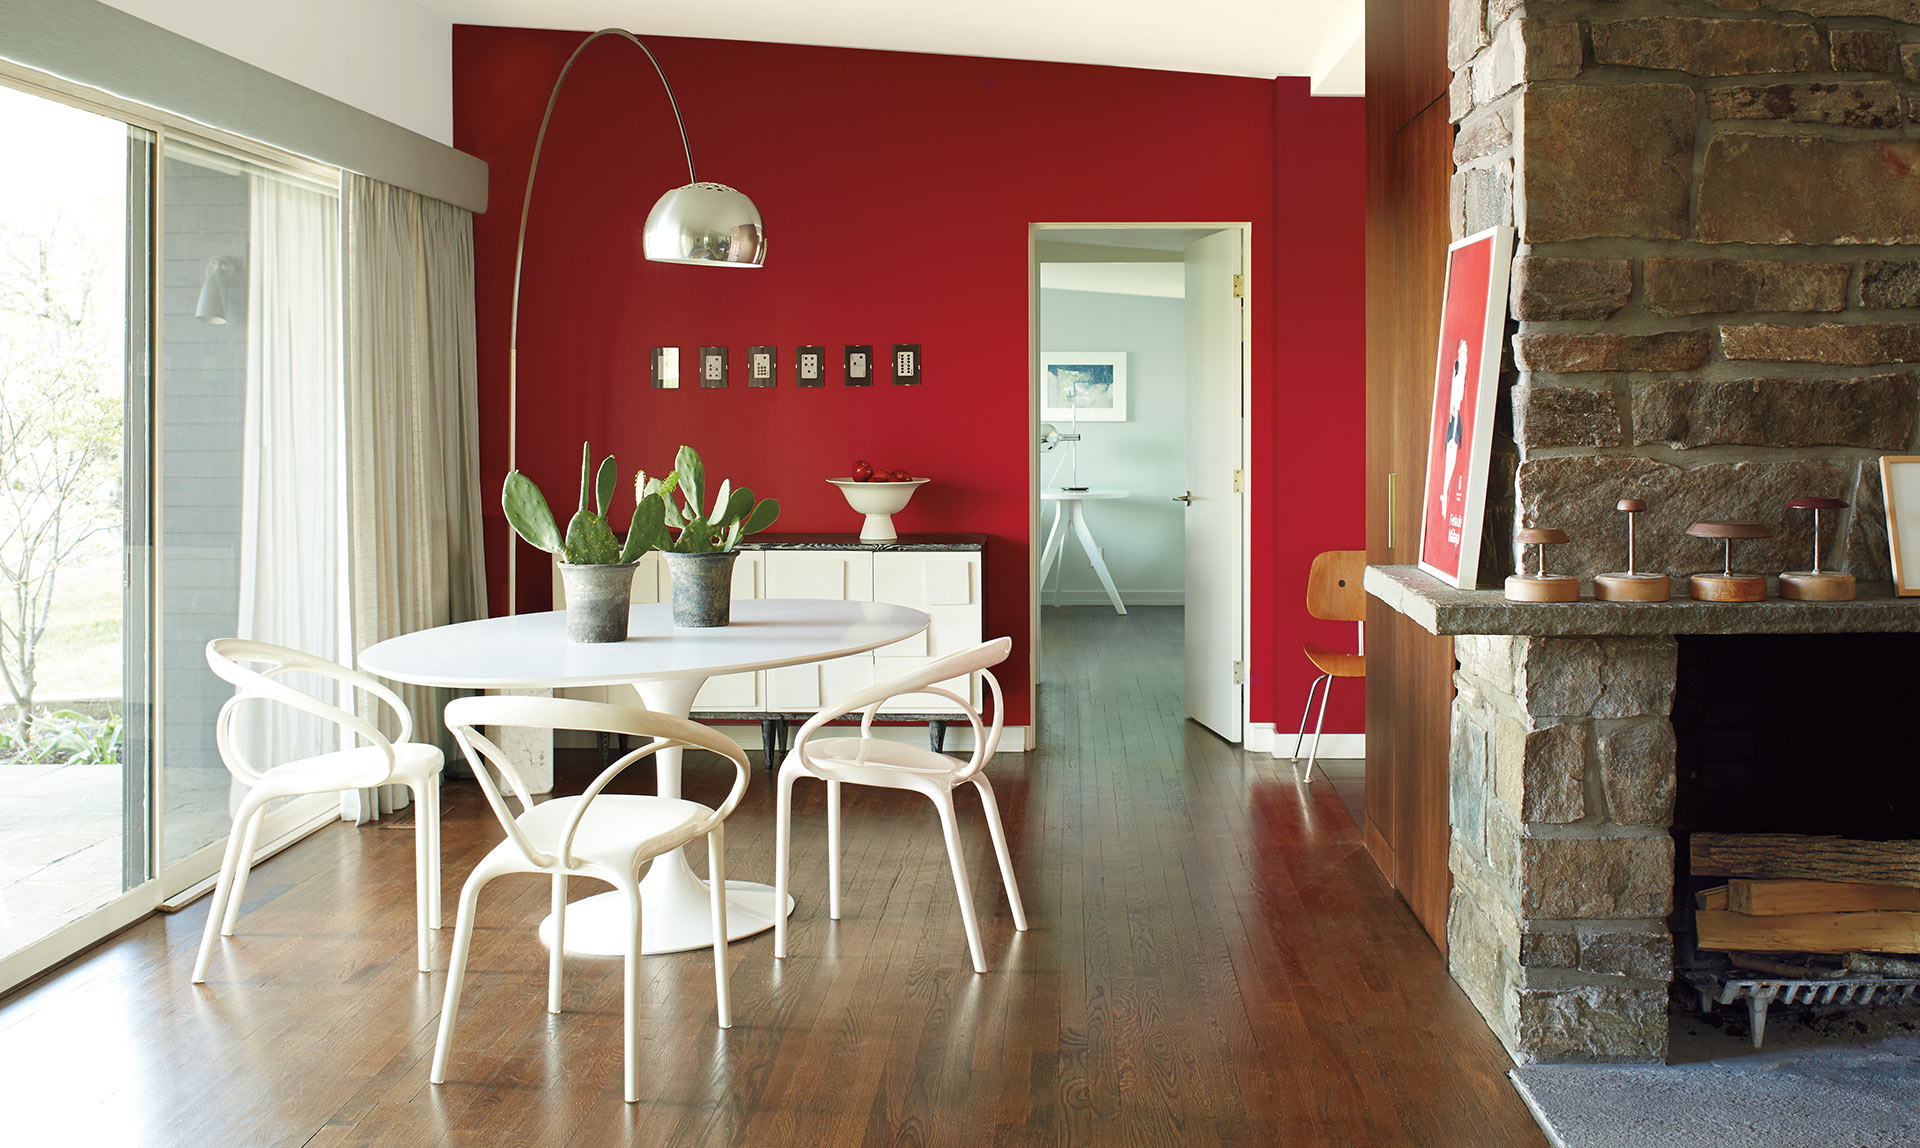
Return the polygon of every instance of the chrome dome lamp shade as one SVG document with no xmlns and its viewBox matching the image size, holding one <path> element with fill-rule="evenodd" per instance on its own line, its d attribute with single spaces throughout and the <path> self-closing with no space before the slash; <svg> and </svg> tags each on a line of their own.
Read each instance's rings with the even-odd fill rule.
<svg viewBox="0 0 1920 1148">
<path fill-rule="evenodd" d="M 761 215 L 747 195 L 725 185 L 701 181 L 669 190 L 657 201 L 648 216 L 643 233 L 643 250 L 646 260 L 667 263 L 759 268 L 765 261 L 765 243 Z"/>
<path fill-rule="evenodd" d="M 534 185 L 547 131 L 564 83 L 587 47 L 604 36 L 626 40 L 644 52 L 658 75 L 674 115 L 687 165 L 688 183 L 665 192 L 653 206 L 642 231 L 642 252 L 648 261 L 716 267 L 759 267 L 765 263 L 766 244 L 760 211 L 747 196 L 730 187 L 697 179 L 685 125 L 672 89 L 657 58 L 637 36 L 623 29 L 602 29 L 586 37 L 567 59 L 554 83 L 536 138 L 528 170 L 516 244 L 509 341 L 509 470 L 517 468 L 517 331 L 527 226 Z M 510 534 L 507 561 L 508 613 L 517 609 L 517 547 Z"/>
</svg>

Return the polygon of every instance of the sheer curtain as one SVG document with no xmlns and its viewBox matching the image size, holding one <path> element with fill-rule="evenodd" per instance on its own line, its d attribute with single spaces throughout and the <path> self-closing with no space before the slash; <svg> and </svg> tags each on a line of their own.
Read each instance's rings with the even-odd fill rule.
<svg viewBox="0 0 1920 1148">
<path fill-rule="evenodd" d="M 481 540 L 472 213 L 364 176 L 347 173 L 342 195 L 346 217 L 346 405 L 353 648 L 358 651 L 391 636 L 484 616 L 485 579 Z M 441 718 L 446 691 L 399 686 L 415 718 L 418 739 L 450 745 Z M 365 791 L 343 797 L 343 816 L 366 821 L 406 799 L 404 788 L 397 793 Z"/>
<path fill-rule="evenodd" d="M 342 654 L 342 396 L 339 345 L 339 206 L 334 195 L 276 175 L 248 174 L 250 208 L 245 410 L 243 416 L 240 556 L 237 633 L 337 660 Z M 242 711 L 238 728 L 244 750 L 262 764 L 274 764 L 338 747 L 332 726 L 284 707 L 255 704 Z M 324 691 L 326 683 L 300 681 L 299 688 Z"/>
</svg>

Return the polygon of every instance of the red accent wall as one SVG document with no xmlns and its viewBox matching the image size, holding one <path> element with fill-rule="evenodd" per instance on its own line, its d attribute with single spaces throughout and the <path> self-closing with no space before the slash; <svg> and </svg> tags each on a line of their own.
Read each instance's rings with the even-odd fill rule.
<svg viewBox="0 0 1920 1148">
<path fill-rule="evenodd" d="M 685 179 L 676 132 L 650 65 L 627 43 L 596 43 L 570 77 L 547 138 L 529 223 L 519 336 L 519 463 L 556 501 L 569 501 L 582 437 L 618 455 L 623 469 L 664 470 L 681 441 L 701 449 L 709 472 L 781 499 L 783 531 L 854 531 L 858 522 L 824 477 L 842 475 L 855 457 L 934 478 L 896 520 L 902 530 L 987 533 L 986 630 L 1017 640 L 1005 675 L 1011 724 L 1028 723 L 1028 225 L 1033 222 L 1253 222 L 1254 635 L 1252 720 L 1290 723 L 1312 673 L 1297 650 L 1310 629 L 1302 604 L 1306 561 L 1314 551 L 1362 543 L 1364 142 L 1360 100 L 1309 100 L 1304 82 L 757 43 L 649 37 L 680 98 L 700 177 L 747 190 L 767 220 L 768 265 L 749 271 L 648 264 L 639 257 L 639 227 L 656 196 Z M 581 34 L 457 25 L 454 30 L 455 145 L 490 162 L 490 211 L 475 218 L 483 480 L 496 490 L 507 466 L 507 362 L 515 232 L 530 152 L 553 80 Z M 838 380 L 841 345 L 871 343 L 883 364 L 894 341 L 923 345 L 925 385 L 847 388 Z M 826 389 L 796 389 L 790 380 L 795 345 L 825 344 L 832 367 Z M 506 524 L 496 511 L 486 519 L 494 612 L 504 611 Z M 724 391 L 697 387 L 696 348 L 727 345 L 734 378 Z M 521 545 L 521 609 L 548 606 L 545 557 Z M 746 347 L 779 347 L 780 385 L 767 391 L 744 386 Z M 648 353 L 655 344 L 682 348 L 682 390 L 651 390 Z M 1358 690 L 1336 700 L 1328 730 L 1361 729 Z M 1350 642 L 1351 627 L 1334 627 L 1321 640 Z"/>
</svg>

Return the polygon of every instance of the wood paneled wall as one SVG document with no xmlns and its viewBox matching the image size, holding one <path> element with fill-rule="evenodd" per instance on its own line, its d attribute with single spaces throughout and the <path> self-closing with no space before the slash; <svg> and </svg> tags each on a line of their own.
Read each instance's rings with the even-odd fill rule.
<svg viewBox="0 0 1920 1148">
<path fill-rule="evenodd" d="M 1367 550 L 1372 564 L 1413 563 L 1416 555 L 1436 339 L 1443 292 L 1453 137 L 1447 99 L 1446 0 L 1367 0 Z M 1451 639 L 1434 636 L 1369 598 L 1365 839 L 1374 858 L 1444 952 L 1449 888 L 1448 737 L 1454 663 Z"/>
</svg>

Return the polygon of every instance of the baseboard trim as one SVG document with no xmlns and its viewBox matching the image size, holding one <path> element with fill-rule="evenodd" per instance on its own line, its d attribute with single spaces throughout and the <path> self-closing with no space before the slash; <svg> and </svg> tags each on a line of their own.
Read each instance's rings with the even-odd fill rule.
<svg viewBox="0 0 1920 1148">
<path fill-rule="evenodd" d="M 874 736 L 886 740 L 923 746 L 927 744 L 928 732 L 926 723 L 872 727 Z M 758 723 L 729 723 L 711 722 L 746 750 L 760 750 L 764 748 Z M 948 726 L 945 745 L 948 752 L 970 752 L 974 747 L 973 731 L 964 718 L 956 717 L 956 721 Z M 1030 726 L 1005 726 L 1002 731 L 999 752 L 1025 752 L 1034 745 Z M 555 731 L 555 748 L 590 749 L 596 746 L 594 734 L 576 731 Z M 789 742 L 799 728 L 790 722 L 788 733 Z"/>
<path fill-rule="evenodd" d="M 1298 731 L 1279 731 L 1273 723 L 1248 723 L 1244 748 L 1251 752 L 1291 756 Z M 1365 755 L 1365 733 L 1329 733 L 1321 734 L 1318 756 L 1330 759 L 1363 759 Z M 1313 738 L 1310 730 L 1300 752 L 1304 755 L 1313 747 Z"/>
</svg>

